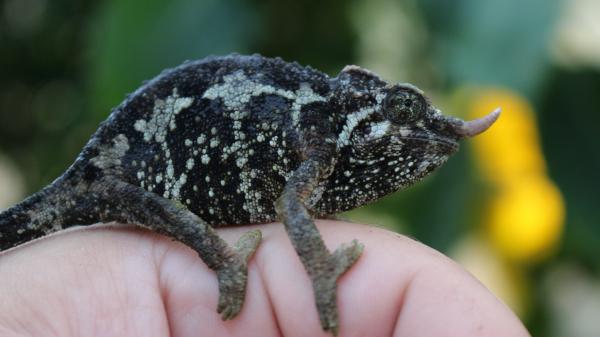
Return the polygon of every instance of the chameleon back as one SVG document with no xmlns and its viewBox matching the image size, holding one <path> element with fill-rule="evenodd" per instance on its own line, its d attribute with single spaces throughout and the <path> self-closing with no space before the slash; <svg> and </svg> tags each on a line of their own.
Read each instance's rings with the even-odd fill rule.
<svg viewBox="0 0 600 337">
<path fill-rule="evenodd" d="M 182 204 L 212 225 L 259 223 L 276 220 L 273 201 L 279 196 L 288 177 L 298 166 L 301 160 L 297 135 L 292 125 L 293 114 L 300 114 L 303 107 L 318 102 L 324 102 L 329 91 L 328 77 L 312 69 L 277 59 L 269 59 L 256 56 L 229 56 L 186 63 L 176 68 L 164 72 L 129 96 L 111 115 L 98 131 L 84 152 L 89 158 L 89 163 L 85 170 L 114 175 L 120 179 Z"/>
</svg>

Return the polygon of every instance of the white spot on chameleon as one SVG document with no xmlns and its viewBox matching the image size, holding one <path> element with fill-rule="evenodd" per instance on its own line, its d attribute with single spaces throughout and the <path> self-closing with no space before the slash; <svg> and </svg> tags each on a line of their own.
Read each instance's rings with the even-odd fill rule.
<svg viewBox="0 0 600 337">
<path fill-rule="evenodd" d="M 386 120 L 385 121 L 374 123 L 371 126 L 371 132 L 369 133 L 369 137 L 375 139 L 383 137 L 388 131 L 391 124 L 390 121 Z"/>
<path fill-rule="evenodd" d="M 104 146 L 100 147 L 98 155 L 90 160 L 92 164 L 101 169 L 108 169 L 117 167 L 121 165 L 122 163 L 121 159 L 130 148 L 127 137 L 123 134 L 120 134 L 112 139 L 112 147 Z"/>
<path fill-rule="evenodd" d="M 182 173 L 179 178 L 173 185 L 171 191 L 172 197 L 178 200 L 179 200 L 179 196 L 180 190 L 187 181 L 187 175 L 184 173 Z"/>
<path fill-rule="evenodd" d="M 164 176 L 159 173 L 154 179 L 150 175 L 148 178 L 148 186 L 153 186 L 150 180 L 155 180 L 157 184 L 164 181 L 164 187 L 165 191 L 162 195 L 166 198 L 171 197 L 179 201 L 179 194 L 180 190 L 187 180 L 187 176 L 182 173 L 179 177 L 175 177 L 175 171 L 169 148 L 166 139 L 168 132 L 175 130 L 177 126 L 175 120 L 176 115 L 180 113 L 183 109 L 188 108 L 194 101 L 194 97 L 180 97 L 175 87 L 171 95 L 163 99 L 159 99 L 155 100 L 153 110 L 149 120 L 140 119 L 134 122 L 134 129 L 143 134 L 144 141 L 158 143 L 163 153 L 163 158 L 167 158 L 167 164 L 166 171 Z M 186 146 L 191 146 L 192 141 L 187 138 L 184 142 Z M 158 160 L 160 156 L 156 155 L 154 160 Z M 143 161 L 141 167 L 146 166 Z M 141 184 L 146 183 L 142 180 Z"/>
<path fill-rule="evenodd" d="M 147 121 L 142 119 L 138 120 L 134 123 L 134 129 L 142 133 L 146 142 L 150 142 L 153 138 L 156 142 L 161 143 L 165 141 L 167 132 L 166 128 L 167 124 L 171 130 L 175 128 L 175 116 L 180 113 L 183 109 L 188 108 L 193 103 L 194 99 L 193 97 L 180 97 L 175 87 L 171 96 L 169 96 L 163 100 L 159 99 L 155 100 L 152 114 L 150 120 Z"/>
<path fill-rule="evenodd" d="M 398 132 L 401 137 L 407 137 L 411 135 L 412 134 L 412 130 L 410 128 L 402 127 L 400 129 L 399 127 L 399 132 Z"/>
<path fill-rule="evenodd" d="M 236 161 L 236 165 L 240 168 L 241 168 L 245 165 L 248 160 L 247 157 L 238 157 Z"/>
<path fill-rule="evenodd" d="M 174 177 L 174 167 L 171 160 L 168 161 L 168 162 L 166 174 L 167 174 L 167 180 L 172 180 Z"/>
<path fill-rule="evenodd" d="M 235 120 L 243 119 L 247 113 L 243 108 L 254 96 L 258 96 L 264 94 L 274 94 L 283 97 L 292 101 L 291 113 L 294 125 L 298 124 L 300 117 L 300 113 L 303 106 L 314 102 L 325 101 L 325 97 L 321 96 L 314 92 L 308 83 L 301 83 L 299 89 L 294 92 L 287 90 L 279 89 L 272 86 L 261 83 L 247 77 L 243 70 L 239 70 L 223 77 L 223 83 L 212 86 L 204 92 L 203 98 L 213 99 L 221 98 L 225 106 L 234 113 L 229 116 Z M 277 122 L 270 126 L 274 130 L 278 128 Z"/>
<path fill-rule="evenodd" d="M 253 169 L 249 170 L 245 169 L 240 172 L 239 177 L 240 184 L 239 185 L 238 193 L 244 193 L 244 202 L 241 208 L 249 213 L 250 221 L 254 222 L 259 220 L 262 213 L 259 202 L 262 197 L 260 193 L 257 194 L 254 187 L 253 188 L 252 179 L 256 178 L 258 174 L 257 170 Z"/>
<path fill-rule="evenodd" d="M 352 133 L 354 129 L 361 121 L 365 119 L 377 109 L 374 107 L 367 107 L 355 112 L 351 114 L 347 115 L 345 124 L 337 139 L 337 145 L 339 149 L 350 144 L 350 138 Z"/>
<path fill-rule="evenodd" d="M 301 110 L 303 106 L 315 102 L 321 102 L 326 101 L 325 97 L 319 95 L 314 92 L 308 83 L 301 83 L 299 89 L 295 93 L 296 97 L 292 104 L 291 111 L 293 124 L 296 128 L 299 123 Z"/>
<path fill-rule="evenodd" d="M 194 166 L 195 163 L 193 158 L 189 158 L 186 163 L 186 167 L 188 170 L 192 170 Z"/>
<path fill-rule="evenodd" d="M 252 80 L 247 77 L 241 69 L 223 77 L 223 83 L 215 85 L 206 90 L 202 97 L 213 100 L 217 98 L 221 98 L 224 105 L 231 111 L 240 110 L 250 101 L 253 96 L 258 96 L 262 94 L 275 94 L 292 100 L 295 98 L 292 92 L 280 89 L 277 89 L 272 86 L 263 84 Z"/>
</svg>

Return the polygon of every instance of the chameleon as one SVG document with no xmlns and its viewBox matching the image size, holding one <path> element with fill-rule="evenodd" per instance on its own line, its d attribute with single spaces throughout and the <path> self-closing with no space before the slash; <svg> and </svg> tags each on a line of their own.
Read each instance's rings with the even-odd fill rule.
<svg viewBox="0 0 600 337">
<path fill-rule="evenodd" d="M 247 231 L 232 247 L 218 236 L 214 228 L 230 225 L 244 225 L 281 221 L 312 283 L 316 306 L 322 329 L 336 335 L 339 328 L 336 294 L 337 281 L 359 258 L 364 248 L 357 240 L 343 244 L 332 252 L 327 249 L 314 223 L 315 218 L 326 217 L 364 205 L 415 183 L 443 164 L 459 147 L 459 140 L 479 134 L 489 128 L 500 115 L 498 109 L 481 118 L 469 121 L 443 115 L 416 85 L 401 83 L 389 83 L 373 72 L 354 65 L 346 66 L 334 77 L 298 63 L 260 56 L 231 54 L 190 61 L 162 73 L 127 96 L 100 125 L 70 167 L 57 179 L 41 190 L 0 214 L 0 250 L 5 250 L 69 227 L 111 222 L 135 224 L 168 236 L 190 247 L 217 276 L 219 287 L 218 311 L 224 320 L 232 319 L 241 311 L 245 296 L 249 260 L 261 241 L 260 230 Z"/>
</svg>

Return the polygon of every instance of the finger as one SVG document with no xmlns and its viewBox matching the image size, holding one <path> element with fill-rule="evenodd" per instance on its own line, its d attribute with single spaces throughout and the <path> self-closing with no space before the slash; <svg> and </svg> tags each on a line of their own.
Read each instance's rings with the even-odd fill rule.
<svg viewBox="0 0 600 337">
<path fill-rule="evenodd" d="M 156 269 L 153 263 L 152 235 L 147 231 L 141 231 L 129 227 L 109 228 L 104 226 L 78 230 L 70 230 L 0 253 L 0 336 L 121 336 L 126 335 L 155 337 L 169 335 L 169 328 L 158 286 Z"/>
</svg>

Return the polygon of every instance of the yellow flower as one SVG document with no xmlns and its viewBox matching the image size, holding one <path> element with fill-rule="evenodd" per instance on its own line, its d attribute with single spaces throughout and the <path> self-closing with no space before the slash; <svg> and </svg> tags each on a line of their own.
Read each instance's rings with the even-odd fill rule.
<svg viewBox="0 0 600 337">
<path fill-rule="evenodd" d="M 541 149 L 532 107 L 525 99 L 515 93 L 500 89 L 489 89 L 475 92 L 474 98 L 470 102 L 468 113 L 470 118 L 478 117 L 498 106 L 503 107 L 503 113 L 494 126 L 483 134 L 474 138 L 472 143 L 476 161 L 484 178 L 494 186 L 495 192 L 489 200 L 489 211 L 483 217 L 491 242 L 503 256 L 521 262 L 538 261 L 553 252 L 560 240 L 565 216 L 565 208 L 560 191 L 546 175 L 546 166 Z"/>
<path fill-rule="evenodd" d="M 565 210 L 561 194 L 557 187 L 546 177 L 538 175 L 532 175 L 501 186 L 498 194 L 490 200 L 489 211 L 484 220 L 488 227 L 488 233 L 493 244 L 505 257 L 522 262 L 538 261 L 552 253 L 559 243 L 562 232 L 565 214 Z"/>
</svg>

